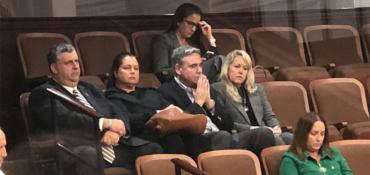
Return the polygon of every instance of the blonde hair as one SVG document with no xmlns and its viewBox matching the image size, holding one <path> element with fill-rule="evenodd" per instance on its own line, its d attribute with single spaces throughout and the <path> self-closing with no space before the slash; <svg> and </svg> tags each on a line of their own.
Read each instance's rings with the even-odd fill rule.
<svg viewBox="0 0 370 175">
<path fill-rule="evenodd" d="M 221 82 L 223 82 L 225 86 L 227 94 L 232 98 L 232 100 L 236 102 L 241 103 L 242 100 L 240 95 L 239 95 L 237 87 L 233 84 L 229 78 L 228 73 L 229 75 L 229 69 L 230 65 L 234 62 L 235 58 L 239 56 L 247 63 L 248 72 L 247 73 L 246 80 L 243 85 L 245 88 L 249 93 L 253 93 L 255 92 L 257 88 L 255 84 L 255 80 L 254 73 L 252 67 L 252 62 L 250 57 L 245 51 L 241 50 L 236 50 L 232 51 L 226 56 L 225 61 L 222 66 L 220 74 L 220 78 Z"/>
</svg>

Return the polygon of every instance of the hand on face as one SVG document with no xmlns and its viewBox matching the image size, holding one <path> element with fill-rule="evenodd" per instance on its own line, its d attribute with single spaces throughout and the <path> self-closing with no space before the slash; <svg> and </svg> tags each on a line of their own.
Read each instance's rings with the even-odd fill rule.
<svg viewBox="0 0 370 175">
<path fill-rule="evenodd" d="M 202 74 L 198 80 L 196 89 L 193 91 L 194 99 L 197 104 L 201 106 L 203 106 L 204 103 L 210 100 L 210 87 L 209 82 L 206 76 Z"/>
<path fill-rule="evenodd" d="M 210 25 L 205 21 L 200 21 L 199 24 L 200 27 L 204 36 L 207 37 L 208 40 L 212 39 L 213 38 L 214 38 L 212 34 L 212 30 L 211 25 Z"/>
</svg>

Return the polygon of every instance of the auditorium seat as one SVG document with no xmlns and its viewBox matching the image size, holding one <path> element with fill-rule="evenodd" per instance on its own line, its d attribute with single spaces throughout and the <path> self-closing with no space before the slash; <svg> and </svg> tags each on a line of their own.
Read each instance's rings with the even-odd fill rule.
<svg viewBox="0 0 370 175">
<path fill-rule="evenodd" d="M 33 167 L 32 168 L 32 163 L 28 160 L 22 160 L 24 159 L 16 160 L 9 160 L 5 159 L 1 167 L 1 170 L 7 175 L 38 175 L 35 171 Z"/>
<path fill-rule="evenodd" d="M 362 51 L 361 44 L 360 36 L 358 32 L 354 27 L 347 25 L 317 25 L 315 26 L 309 26 L 304 29 L 304 37 L 307 48 L 307 50 L 311 64 L 317 66 L 324 66 L 328 67 L 333 77 L 341 77 L 356 78 L 364 84 L 366 80 L 370 75 L 370 64 L 364 63 L 364 59 Z"/>
<path fill-rule="evenodd" d="M 370 171 L 370 166 L 368 166 L 368 162 L 370 162 L 370 140 L 343 140 L 341 141 L 331 142 L 330 145 L 339 149 L 347 161 L 353 172 L 353 174 L 358 175 L 368 175 Z"/>
<path fill-rule="evenodd" d="M 32 88 L 42 83 L 47 79 L 46 76 L 50 74 L 47 60 L 46 56 L 49 51 L 55 45 L 62 42 L 72 44 L 72 42 L 66 35 L 58 33 L 22 33 L 17 36 L 17 44 L 18 50 L 21 60 L 24 75 L 29 84 L 30 88 Z"/>
<path fill-rule="evenodd" d="M 225 56 L 230 52 L 236 49 L 242 50 L 246 50 L 245 45 L 245 41 L 243 35 L 238 31 L 234 29 L 212 29 L 213 36 L 215 37 L 216 41 L 217 49 L 219 53 L 220 54 Z M 206 48 L 209 48 L 209 41 L 206 40 L 206 38 L 202 37 L 202 42 Z"/>
<path fill-rule="evenodd" d="M 271 105 L 274 112 L 279 120 L 281 126 L 286 127 L 287 130 L 294 130 L 297 122 L 299 118 L 309 112 L 310 112 L 309 103 L 307 93 L 303 86 L 297 82 L 289 81 L 271 81 L 262 83 L 266 93 L 268 99 Z M 332 125 L 328 125 L 329 135 L 329 141 L 341 140 L 343 138 L 337 128 Z"/>
<path fill-rule="evenodd" d="M 200 154 L 197 159 L 198 167 L 202 170 L 212 175 L 223 175 L 227 174 L 234 175 L 262 175 L 259 159 L 255 154 L 250 151 L 246 150 L 219 150 L 206 152 Z"/>
<path fill-rule="evenodd" d="M 156 30 L 150 30 L 148 31 L 139 31 L 132 33 L 131 37 L 135 54 L 137 57 L 140 67 L 140 72 L 145 73 L 149 73 L 153 72 L 152 68 L 152 64 L 151 51 L 153 39 L 157 36 L 161 35 L 164 31 Z"/>
<path fill-rule="evenodd" d="M 369 64 L 370 60 L 370 23 L 368 24 L 363 25 L 362 30 L 362 35 L 364 47 L 363 47 L 365 51 L 367 57 L 367 61 Z"/>
<path fill-rule="evenodd" d="M 280 145 L 278 146 L 274 146 L 263 149 L 261 153 L 261 161 L 263 166 L 264 174 L 265 175 L 279 175 L 279 170 L 282 157 L 284 153 L 288 150 L 290 146 L 288 145 Z"/>
<path fill-rule="evenodd" d="M 275 78 L 275 80 L 286 80 L 300 82 L 307 90 L 310 81 L 317 79 L 328 78 L 330 77 L 329 73 L 322 67 L 312 66 L 308 66 L 305 57 L 302 34 L 297 30 L 290 27 L 258 27 L 254 28 L 251 28 L 246 31 L 247 43 L 249 50 L 251 56 L 255 62 L 255 65 L 260 65 L 270 70 L 270 71 Z"/>
<path fill-rule="evenodd" d="M 106 85 L 104 83 L 101 79 L 100 77 L 91 75 L 85 75 L 87 76 L 82 76 L 80 77 L 80 81 L 83 81 L 93 85 L 96 88 L 102 91 L 104 91 L 106 89 Z"/>
<path fill-rule="evenodd" d="M 356 139 L 365 138 L 370 139 L 370 122 L 364 88 L 362 84 L 358 80 L 350 78 L 331 78 L 329 79 L 315 80 L 311 82 L 310 86 L 311 96 L 313 103 L 314 110 L 320 115 L 324 116 L 328 124 L 333 124 L 339 127 L 343 127 L 343 139 Z"/>
<path fill-rule="evenodd" d="M 127 38 L 122 34 L 118 32 L 97 31 L 93 32 L 89 32 L 77 33 L 74 38 L 75 45 L 81 59 L 81 68 L 83 75 L 93 75 L 105 77 L 103 79 L 108 77 L 112 63 L 114 59 L 119 53 L 124 52 L 130 52 L 130 46 Z"/>
<path fill-rule="evenodd" d="M 136 159 L 136 170 L 138 175 L 174 175 L 176 174 L 175 165 L 172 160 L 175 159 L 179 159 L 188 163 L 190 167 L 197 167 L 195 161 L 191 158 L 185 155 L 181 154 L 154 154 L 152 155 L 147 155 L 141 156 Z M 186 172 L 186 171 L 182 169 L 181 171 L 181 175 L 189 175 L 192 173 Z"/>
<path fill-rule="evenodd" d="M 140 73 L 140 79 L 138 84 L 137 85 L 138 87 L 151 88 L 159 88 L 161 84 L 157 77 L 156 77 L 154 73 Z"/>
</svg>

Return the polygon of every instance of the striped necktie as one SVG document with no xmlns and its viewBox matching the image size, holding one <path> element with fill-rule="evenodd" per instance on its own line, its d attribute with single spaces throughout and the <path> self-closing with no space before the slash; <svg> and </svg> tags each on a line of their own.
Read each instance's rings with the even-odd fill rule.
<svg viewBox="0 0 370 175">
<path fill-rule="evenodd" d="M 109 145 L 103 145 L 102 148 L 103 159 L 112 164 L 115 158 L 115 156 L 113 146 Z M 75 89 L 74 88 L 73 93 L 74 97 L 80 101 L 81 103 L 87 107 L 91 108 L 91 109 L 95 110 L 91 105 L 81 93 Z"/>
</svg>

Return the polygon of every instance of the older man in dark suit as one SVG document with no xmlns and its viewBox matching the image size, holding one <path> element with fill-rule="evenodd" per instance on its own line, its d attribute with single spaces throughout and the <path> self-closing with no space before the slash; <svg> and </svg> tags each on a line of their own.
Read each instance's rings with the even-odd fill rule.
<svg viewBox="0 0 370 175">
<path fill-rule="evenodd" d="M 231 138 L 230 148 L 243 148 L 250 149 L 258 155 L 263 148 L 274 145 L 274 139 L 272 135 L 258 135 L 253 132 L 246 132 L 244 131 L 237 133 L 233 126 L 233 122 L 230 117 L 224 117 L 228 115 L 223 115 L 225 109 L 219 108 L 215 105 L 214 97 L 218 95 L 216 91 L 211 92 L 210 85 L 206 76 L 202 74 L 202 60 L 199 49 L 191 47 L 179 47 L 173 51 L 172 58 L 174 63 L 176 63 L 174 69 L 176 74 L 172 81 L 163 84 L 159 89 L 164 98 L 171 103 L 178 106 L 187 112 L 194 114 L 204 114 L 209 117 L 207 122 L 206 131 L 203 136 L 211 141 L 208 142 L 211 147 L 220 143 L 212 138 L 222 132 L 227 132 L 228 135 L 223 134 L 223 139 Z"/>
<path fill-rule="evenodd" d="M 96 126 L 93 118 L 80 110 L 66 101 L 51 95 L 46 88 L 52 88 L 57 90 L 66 96 L 80 102 L 87 107 L 97 112 L 101 117 L 98 118 L 99 131 L 101 134 L 101 147 L 105 164 L 106 167 L 115 166 L 133 168 L 136 157 L 146 154 L 155 153 L 161 153 L 162 149 L 158 144 L 136 138 L 129 135 L 130 131 L 129 119 L 124 115 L 125 109 L 119 109 L 114 106 L 106 99 L 102 93 L 91 85 L 80 81 L 80 70 L 79 59 L 75 49 L 69 44 L 61 43 L 52 48 L 47 57 L 52 76 L 51 80 L 33 90 L 30 95 L 29 106 L 30 113 L 29 120 L 30 129 L 32 136 L 45 139 L 60 139 L 78 155 L 85 157 L 85 160 L 90 161 L 96 160 L 96 153 L 87 149 L 86 145 L 94 146 L 94 130 Z M 74 167 L 73 163 L 66 163 Z M 76 167 L 78 171 L 82 168 Z"/>
</svg>

